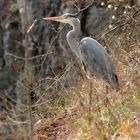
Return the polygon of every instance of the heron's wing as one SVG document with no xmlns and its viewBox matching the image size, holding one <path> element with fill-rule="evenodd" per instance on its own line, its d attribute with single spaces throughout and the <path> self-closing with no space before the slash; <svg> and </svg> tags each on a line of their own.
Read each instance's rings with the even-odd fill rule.
<svg viewBox="0 0 140 140">
<path fill-rule="evenodd" d="M 84 64 L 87 70 L 90 74 L 90 75 L 95 77 L 99 79 L 107 80 L 107 78 L 111 72 L 110 71 L 110 65 L 111 65 L 109 61 L 106 59 L 109 59 L 106 55 L 104 48 L 95 40 L 93 39 L 87 38 L 83 40 L 82 40 L 79 45 L 80 50 L 79 52 L 80 54 L 80 58 L 81 60 Z"/>
<path fill-rule="evenodd" d="M 86 72 L 88 71 L 89 76 L 93 76 L 97 78 L 97 79 L 101 79 L 105 81 L 113 87 L 117 88 L 119 84 L 118 81 L 117 75 L 115 73 L 115 67 L 112 61 L 110 56 L 109 55 L 102 46 L 102 45 L 95 40 L 87 37 L 81 40 L 78 47 L 79 47 L 79 52 L 81 61 L 84 65 L 85 69 L 86 67 Z"/>
</svg>

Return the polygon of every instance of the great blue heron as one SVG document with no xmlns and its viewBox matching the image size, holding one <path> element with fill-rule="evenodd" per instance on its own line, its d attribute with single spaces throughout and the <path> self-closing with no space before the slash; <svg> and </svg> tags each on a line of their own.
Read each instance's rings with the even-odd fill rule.
<svg viewBox="0 0 140 140">
<path fill-rule="evenodd" d="M 101 44 L 94 39 L 89 37 L 86 37 L 81 40 L 79 40 L 79 35 L 81 34 L 80 23 L 79 19 L 73 14 L 67 13 L 59 17 L 47 17 L 42 19 L 46 20 L 55 21 L 59 22 L 66 23 L 70 24 L 73 28 L 72 30 L 68 32 L 67 36 L 67 40 L 70 47 L 75 55 L 80 59 L 81 63 L 84 68 L 85 72 L 87 73 L 89 77 L 94 77 L 96 78 L 104 81 L 113 88 L 117 89 L 117 91 L 119 87 L 118 76 L 117 78 L 115 67 L 109 55 Z"/>
</svg>

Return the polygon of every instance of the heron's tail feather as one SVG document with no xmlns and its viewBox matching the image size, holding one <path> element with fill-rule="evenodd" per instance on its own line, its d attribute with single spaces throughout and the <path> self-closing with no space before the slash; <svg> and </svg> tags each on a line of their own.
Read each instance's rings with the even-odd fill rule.
<svg viewBox="0 0 140 140">
<path fill-rule="evenodd" d="M 117 92 L 119 89 L 119 83 L 118 76 L 117 75 L 113 73 L 112 76 L 113 87 L 116 88 Z"/>
</svg>

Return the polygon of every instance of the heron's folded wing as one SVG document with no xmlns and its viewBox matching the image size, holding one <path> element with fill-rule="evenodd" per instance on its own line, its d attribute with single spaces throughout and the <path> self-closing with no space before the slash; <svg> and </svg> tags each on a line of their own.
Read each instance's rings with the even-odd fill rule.
<svg viewBox="0 0 140 140">
<path fill-rule="evenodd" d="M 89 45 L 91 44 L 81 42 L 79 45 L 79 50 L 80 50 L 79 52 L 81 61 L 83 62 L 85 67 L 86 67 L 86 72 L 87 70 L 90 74 L 91 75 L 99 79 L 104 79 L 104 77 L 107 77 L 108 70 L 106 65 L 105 62 L 104 57 L 104 53 L 102 51 L 98 51 L 94 46 L 94 44 Z"/>
</svg>

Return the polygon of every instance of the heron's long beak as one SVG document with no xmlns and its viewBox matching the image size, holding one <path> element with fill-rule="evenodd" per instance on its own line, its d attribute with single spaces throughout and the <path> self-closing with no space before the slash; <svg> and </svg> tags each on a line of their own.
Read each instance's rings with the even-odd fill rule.
<svg viewBox="0 0 140 140">
<path fill-rule="evenodd" d="M 66 19 L 62 17 L 46 17 L 42 19 L 46 20 L 55 21 L 61 22 L 64 22 L 64 24 Z"/>
<path fill-rule="evenodd" d="M 73 26 L 73 24 L 71 20 L 64 17 L 47 17 L 43 18 L 44 20 L 55 21 L 63 23 L 66 23 L 67 25 L 67 23 Z"/>
</svg>

